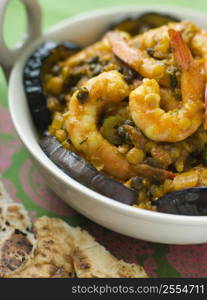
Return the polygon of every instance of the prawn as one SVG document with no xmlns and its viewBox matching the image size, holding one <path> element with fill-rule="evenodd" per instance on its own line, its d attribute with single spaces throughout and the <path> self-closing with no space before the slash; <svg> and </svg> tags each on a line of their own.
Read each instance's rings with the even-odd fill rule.
<svg viewBox="0 0 207 300">
<path fill-rule="evenodd" d="M 180 65 L 182 71 L 181 78 L 181 83 L 182 101 L 179 108 L 166 112 L 160 108 L 160 88 L 156 80 L 152 79 L 144 79 L 143 84 L 130 93 L 129 100 L 129 106 L 132 118 L 135 123 L 144 133 L 147 137 L 155 141 L 162 142 L 178 142 L 183 140 L 195 132 L 199 127 L 203 121 L 204 98 L 205 82 L 205 77 L 200 66 L 193 58 L 190 50 L 184 41 L 180 32 L 170 29 L 169 28 L 169 33 L 171 40 L 171 45 L 173 49 L 173 54 L 177 64 Z"/>
<path fill-rule="evenodd" d="M 188 21 L 177 23 L 171 23 L 155 29 L 152 29 L 142 34 L 140 34 L 127 41 L 123 38 L 123 32 L 113 31 L 115 32 L 109 32 L 107 35 L 112 47 L 112 50 L 116 56 L 127 64 L 133 69 L 139 73 L 146 78 L 155 79 L 162 85 L 166 87 L 170 87 L 171 85 L 170 77 L 168 73 L 168 66 L 172 56 L 169 51 L 170 45 L 170 41 L 168 33 L 168 29 L 173 29 L 177 31 L 181 31 L 184 38 L 185 42 L 189 43 L 194 34 L 196 34 L 199 30 L 194 24 Z M 153 56 L 148 54 L 152 52 Z"/>
<path fill-rule="evenodd" d="M 95 165 L 102 165 L 101 170 L 114 177 L 121 180 L 126 180 L 137 174 L 144 177 L 153 177 L 152 173 L 155 173 L 163 178 L 171 178 L 175 176 L 173 173 L 160 169 L 147 166 L 139 167 L 141 165 L 133 165 L 129 164 L 126 158 L 119 152 L 117 147 L 109 143 L 100 133 L 97 125 L 99 116 L 104 109 L 110 104 L 118 104 L 124 99 L 129 96 L 131 89 L 123 79 L 123 76 L 117 71 L 108 71 L 110 72 L 105 72 L 87 81 L 85 85 L 82 89 L 87 95 L 87 100 L 79 95 L 80 91 L 76 91 L 71 98 L 69 105 L 69 109 L 67 114 L 66 127 L 68 131 L 71 142 L 77 150 L 85 156 L 85 158 Z"/>
<path fill-rule="evenodd" d="M 137 48 L 130 46 L 124 38 L 122 32 L 114 31 L 110 31 L 107 35 L 112 48 L 113 53 L 120 59 L 127 64 L 133 69 L 144 77 L 157 79 L 159 82 L 166 86 L 170 86 L 170 81 L 167 74 L 165 65 L 161 62 L 150 57 L 143 51 Z"/>
<path fill-rule="evenodd" d="M 195 34 L 191 41 L 191 47 L 194 54 L 204 59 L 204 65 L 206 76 L 207 78 L 207 31 L 203 30 L 202 29 L 199 33 Z M 204 128 L 207 129 L 207 87 L 206 85 L 205 96 L 205 115 Z"/>
<path fill-rule="evenodd" d="M 180 31 L 185 42 L 188 44 L 190 43 L 192 38 L 199 32 L 200 32 L 200 29 L 190 21 L 184 21 L 182 22 L 170 23 L 166 25 L 156 28 L 149 30 L 132 38 L 129 44 L 134 47 L 138 47 L 140 50 L 144 50 L 151 49 L 152 52 L 153 50 L 153 56 L 161 58 L 168 58 L 171 53 L 169 52 L 170 44 L 170 40 L 168 32 L 169 29 L 173 29 L 176 31 Z"/>
<path fill-rule="evenodd" d="M 207 184 L 207 169 L 205 168 L 200 165 L 196 167 L 189 171 L 181 173 L 182 174 L 177 174 L 177 176 L 173 179 L 172 184 L 172 189 L 175 190 L 179 190 L 193 187 L 200 186 L 206 186 Z"/>
<path fill-rule="evenodd" d="M 166 111 L 168 111 L 174 109 L 178 107 L 180 102 L 175 96 L 174 94 L 176 94 L 171 89 L 163 87 L 161 87 L 160 90 L 161 101 L 160 106 Z M 133 88 L 136 88 L 142 85 L 142 80 L 137 79 L 133 81 Z"/>
<path fill-rule="evenodd" d="M 206 74 L 207 72 L 207 31 L 203 30 L 201 30 L 201 31 L 195 34 L 192 39 L 191 42 L 190 46 L 194 54 L 204 59 L 205 68 Z"/>
<path fill-rule="evenodd" d="M 76 149 L 85 155 L 86 158 L 93 163 L 98 162 L 103 165 L 102 170 L 116 178 L 125 180 L 133 176 L 134 172 L 124 156 L 118 151 L 117 147 L 111 144 L 105 139 L 103 137 L 99 131 L 97 124 L 99 115 L 108 104 L 114 104 L 119 103 L 128 96 L 130 91 L 128 86 L 118 71 L 108 71 L 110 72 L 105 72 L 87 81 L 84 88 L 88 93 L 87 101 L 81 102 L 79 98 L 79 91 L 74 93 L 69 104 L 69 111 L 66 123 L 67 128 L 71 140 Z"/>
</svg>

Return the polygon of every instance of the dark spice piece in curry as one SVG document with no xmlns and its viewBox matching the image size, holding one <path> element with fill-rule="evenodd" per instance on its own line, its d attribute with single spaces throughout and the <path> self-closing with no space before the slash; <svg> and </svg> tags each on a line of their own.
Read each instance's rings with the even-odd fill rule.
<svg viewBox="0 0 207 300">
<path fill-rule="evenodd" d="M 99 56 L 95 56 L 91 58 L 86 61 L 87 64 L 95 64 L 99 62 Z"/>
<path fill-rule="evenodd" d="M 124 125 L 135 126 L 134 122 L 132 120 L 128 119 L 124 122 Z"/>
<path fill-rule="evenodd" d="M 89 92 L 86 87 L 81 87 L 83 88 L 80 88 L 77 94 L 78 101 L 82 104 L 84 104 L 87 100 L 89 96 Z"/>
<path fill-rule="evenodd" d="M 142 189 L 143 185 L 142 180 L 143 179 L 137 176 L 133 177 L 132 176 L 131 187 L 137 191 L 138 192 Z"/>
<path fill-rule="evenodd" d="M 152 48 L 147 48 L 147 50 L 146 50 L 148 55 L 151 57 L 153 57 L 154 53 L 154 49 Z"/>
<path fill-rule="evenodd" d="M 61 70 L 60 65 L 56 64 L 52 67 L 51 72 L 53 76 L 58 76 L 59 75 Z"/>
<path fill-rule="evenodd" d="M 178 82 L 176 74 L 178 70 L 177 69 L 176 67 L 170 67 L 167 69 L 167 73 L 169 76 L 172 89 L 178 88 Z"/>
</svg>

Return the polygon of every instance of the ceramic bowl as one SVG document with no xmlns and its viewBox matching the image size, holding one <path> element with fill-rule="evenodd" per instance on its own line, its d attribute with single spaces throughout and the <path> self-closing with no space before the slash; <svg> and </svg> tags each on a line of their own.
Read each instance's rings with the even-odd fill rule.
<svg viewBox="0 0 207 300">
<path fill-rule="evenodd" d="M 9 107 L 14 126 L 22 142 L 30 154 L 40 173 L 43 175 L 51 189 L 73 208 L 86 217 L 103 226 L 117 232 L 136 238 L 154 242 L 174 244 L 187 244 L 207 242 L 207 217 L 172 215 L 144 210 L 131 207 L 113 200 L 93 191 L 74 180 L 59 169 L 44 153 L 41 149 L 38 143 L 38 136 L 32 122 L 30 113 L 24 91 L 22 81 L 22 74 L 24 65 L 27 58 L 39 44 L 46 40 L 52 40 L 59 41 L 72 40 L 84 46 L 93 42 L 107 26 L 116 19 L 122 16 L 138 15 L 148 11 L 153 11 L 162 12 L 174 15 L 182 19 L 187 19 L 192 21 L 204 28 L 207 26 L 205 13 L 173 7 L 157 6 L 133 6 L 117 7 L 88 12 L 64 21 L 48 30 L 47 32 L 41 33 L 40 26 L 41 22 L 40 13 L 40 9 L 36 1 L 21 0 L 27 7 L 29 30 L 28 38 L 16 49 L 8 49 L 4 43 L 2 32 L 0 35 L 0 61 L 8 78 L 10 71 L 9 84 Z M 1 0 L 0 9 L 0 28 L 2 28 L 3 20 L 8 0 Z"/>
</svg>

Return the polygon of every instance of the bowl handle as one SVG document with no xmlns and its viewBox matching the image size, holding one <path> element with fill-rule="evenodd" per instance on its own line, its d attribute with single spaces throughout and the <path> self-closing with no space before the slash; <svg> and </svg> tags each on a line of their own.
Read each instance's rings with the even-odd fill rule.
<svg viewBox="0 0 207 300">
<path fill-rule="evenodd" d="M 3 28 L 6 9 L 10 0 L 0 0 L 0 64 L 2 67 L 6 78 L 8 81 L 10 73 L 15 62 L 24 49 L 35 39 L 41 35 L 41 9 L 39 4 L 37 0 L 20 0 L 24 5 L 26 9 L 27 19 L 27 31 L 26 35 L 22 41 L 18 42 L 14 48 L 12 49 L 7 46 L 4 39 L 3 32 Z M 14 22 L 15 24 L 15 19 Z"/>
</svg>

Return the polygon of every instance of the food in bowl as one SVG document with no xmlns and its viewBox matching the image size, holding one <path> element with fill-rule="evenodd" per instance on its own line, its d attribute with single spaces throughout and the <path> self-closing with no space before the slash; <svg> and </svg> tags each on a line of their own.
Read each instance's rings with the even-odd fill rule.
<svg viewBox="0 0 207 300">
<path fill-rule="evenodd" d="M 205 103 L 206 66 L 205 62 L 207 33 L 189 21 L 180 21 L 156 14 L 141 16 L 144 25 L 140 26 L 140 18 L 114 25 L 94 44 L 81 50 L 78 45 L 70 42 L 66 45 L 44 44 L 28 59 L 24 72 L 24 86 L 36 126 L 46 135 L 40 143 L 46 154 L 65 172 L 83 184 L 113 199 L 141 208 L 169 213 L 193 215 L 206 215 L 207 165 L 207 143 Z M 146 20 L 153 20 L 152 15 L 161 22 L 151 24 Z M 125 24 L 133 24 L 129 31 Z M 157 24 L 164 25 L 156 28 Z"/>
</svg>

